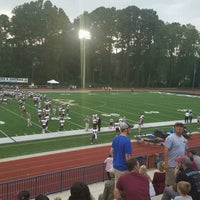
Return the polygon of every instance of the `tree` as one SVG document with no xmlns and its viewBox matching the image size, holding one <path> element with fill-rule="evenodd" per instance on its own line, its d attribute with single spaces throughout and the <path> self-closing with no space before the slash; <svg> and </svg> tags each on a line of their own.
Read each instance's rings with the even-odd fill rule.
<svg viewBox="0 0 200 200">
<path fill-rule="evenodd" d="M 37 0 L 39 1 L 27 3 L 17 7 L 13 10 L 12 25 L 11 34 L 13 38 L 12 40 L 14 49 L 14 62 L 16 63 L 16 67 L 20 69 L 20 73 L 24 75 L 28 75 L 29 78 L 32 77 L 33 69 L 33 62 L 34 58 L 37 58 L 39 64 L 36 71 L 34 68 L 36 80 L 31 80 L 40 83 L 44 83 L 47 79 L 51 77 L 57 79 L 64 73 L 65 64 L 62 59 L 66 58 L 63 54 L 65 48 L 63 45 L 63 39 L 66 35 L 69 30 L 71 25 L 69 20 L 62 9 L 58 9 L 55 5 L 54 7 L 50 1 Z"/>
<path fill-rule="evenodd" d="M 136 6 L 132 6 L 119 10 L 112 8 L 99 7 L 90 13 L 86 11 L 74 20 L 73 25 L 63 10 L 55 6 L 48 0 L 38 0 L 18 6 L 13 9 L 13 15 L 10 20 L 6 15 L 0 15 L 0 65 L 3 76 L 26 77 L 36 84 L 46 84 L 47 79 L 58 79 L 61 84 L 66 85 L 72 84 L 81 85 L 80 56 L 80 41 L 78 38 L 78 32 L 81 27 L 91 32 L 92 38 L 86 44 L 87 69 L 86 74 L 86 83 L 95 86 L 132 87 L 199 87 L 200 75 L 200 61 L 199 57 L 200 51 L 200 41 L 199 33 L 193 25 L 181 25 L 178 23 L 166 24 L 158 18 L 157 13 L 151 9 L 140 9 Z"/>
<path fill-rule="evenodd" d="M 1 76 L 6 76 L 8 73 L 8 76 L 11 72 L 10 70 L 9 74 L 7 69 L 10 68 L 12 69 L 12 66 L 10 64 L 10 55 L 12 51 L 12 49 L 10 43 L 9 33 L 10 27 L 10 22 L 8 16 L 4 15 L 0 15 L 0 62 Z"/>
</svg>

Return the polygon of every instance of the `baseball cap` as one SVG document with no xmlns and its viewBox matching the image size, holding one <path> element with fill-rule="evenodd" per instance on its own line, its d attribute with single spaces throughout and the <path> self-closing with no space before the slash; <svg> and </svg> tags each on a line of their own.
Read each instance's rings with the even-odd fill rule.
<svg viewBox="0 0 200 200">
<path fill-rule="evenodd" d="M 174 127 L 180 126 L 178 127 L 184 127 L 184 124 L 180 122 L 176 122 L 174 125 Z"/>
<path fill-rule="evenodd" d="M 132 125 L 127 122 L 120 122 L 120 130 L 123 130 L 127 128 L 133 128 L 133 125 Z"/>
<path fill-rule="evenodd" d="M 174 162 L 175 161 L 179 163 L 182 163 L 187 165 L 191 165 L 191 161 L 189 157 L 185 155 L 182 155 L 176 158 L 174 158 Z"/>
</svg>

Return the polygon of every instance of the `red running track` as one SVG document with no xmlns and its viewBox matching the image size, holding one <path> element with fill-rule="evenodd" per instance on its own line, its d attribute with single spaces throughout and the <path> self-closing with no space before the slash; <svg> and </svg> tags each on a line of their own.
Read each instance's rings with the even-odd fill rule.
<svg viewBox="0 0 200 200">
<path fill-rule="evenodd" d="M 50 172 L 54 172 L 87 165 L 99 163 L 103 162 L 108 155 L 111 145 L 97 147 L 93 146 L 82 150 L 74 150 L 60 153 L 56 153 L 48 155 L 39 156 L 20 159 L 10 161 L 0 162 L 0 182 L 4 182 L 7 181 L 20 179 L 48 173 Z M 136 142 L 132 142 L 133 152 L 133 156 L 137 156 L 144 155 L 148 156 L 152 154 L 157 153 L 163 152 L 163 146 L 155 144 L 144 144 L 146 143 L 139 144 Z M 189 147 L 194 147 L 200 145 L 200 134 L 194 134 L 189 142 Z"/>
</svg>

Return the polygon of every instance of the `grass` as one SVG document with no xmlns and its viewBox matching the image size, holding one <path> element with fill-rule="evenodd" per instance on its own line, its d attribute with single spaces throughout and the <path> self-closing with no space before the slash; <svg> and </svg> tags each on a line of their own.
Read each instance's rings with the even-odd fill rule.
<svg viewBox="0 0 200 200">
<path fill-rule="evenodd" d="M 84 118 L 87 114 L 92 118 L 92 114 L 96 113 L 100 115 L 102 119 L 102 126 L 104 127 L 109 125 L 109 116 L 112 114 L 115 120 L 120 116 L 125 116 L 127 120 L 132 123 L 137 123 L 139 114 L 144 111 L 145 119 L 145 123 L 152 122 L 167 121 L 184 119 L 184 113 L 185 109 L 192 109 L 194 118 L 196 118 L 199 111 L 199 97 L 197 96 L 163 93 L 147 91 L 137 91 L 133 92 L 127 91 L 114 91 L 110 93 L 102 91 L 87 91 L 83 92 L 69 91 L 41 91 L 41 93 L 46 94 L 48 98 L 52 100 L 52 104 L 56 105 L 60 102 L 65 105 L 69 102 L 70 106 L 69 119 L 66 119 L 65 130 L 75 130 L 84 128 Z M 0 144 L 0 158 L 4 158 L 30 154 L 74 147 L 84 146 L 89 144 L 90 133 L 86 135 L 72 136 L 58 138 L 25 142 L 6 144 Z M 26 99 L 26 110 L 32 114 L 33 127 L 27 127 L 26 120 L 26 116 L 22 113 L 17 101 L 14 99 L 9 99 L 8 104 L 0 104 L 0 121 L 6 122 L 0 126 L 0 129 L 8 135 L 12 137 L 18 135 L 38 134 L 42 132 L 41 124 L 38 122 L 37 115 L 37 108 L 33 103 L 33 99 Z M 114 136 L 114 132 L 109 132 L 107 133 L 101 133 L 98 143 L 102 143 L 111 142 Z M 48 131 L 53 132 L 58 131 L 59 125 L 58 120 L 50 120 Z M 187 126 L 189 131 L 197 131 L 198 129 L 197 124 L 191 124 Z M 156 128 L 149 128 L 147 129 L 143 129 L 144 132 L 153 132 Z M 163 127 L 160 129 L 168 130 L 171 128 L 169 127 Z M 137 130 L 133 130 L 133 134 L 137 134 Z M 2 133 L 0 138 L 5 137 Z"/>
</svg>

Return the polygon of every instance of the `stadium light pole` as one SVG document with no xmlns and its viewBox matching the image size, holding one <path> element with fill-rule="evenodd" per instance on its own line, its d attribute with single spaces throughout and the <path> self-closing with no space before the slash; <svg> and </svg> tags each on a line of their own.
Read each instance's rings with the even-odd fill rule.
<svg viewBox="0 0 200 200">
<path fill-rule="evenodd" d="M 91 35 L 89 31 L 85 30 L 79 30 L 79 37 L 81 44 L 80 42 L 81 52 L 81 72 L 82 84 L 82 88 L 85 88 L 86 71 L 86 40 L 90 40 L 91 39 Z"/>
<path fill-rule="evenodd" d="M 34 85 L 34 73 L 36 68 L 40 63 L 37 57 L 34 57 L 32 63 L 32 67 L 31 78 L 31 82 L 33 83 L 30 83 Z"/>
</svg>

